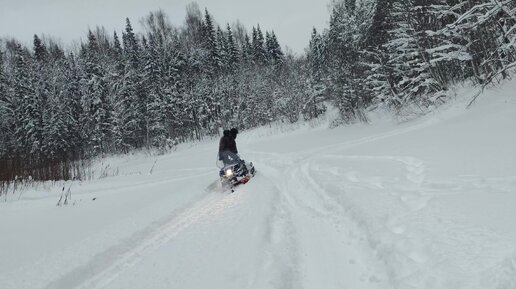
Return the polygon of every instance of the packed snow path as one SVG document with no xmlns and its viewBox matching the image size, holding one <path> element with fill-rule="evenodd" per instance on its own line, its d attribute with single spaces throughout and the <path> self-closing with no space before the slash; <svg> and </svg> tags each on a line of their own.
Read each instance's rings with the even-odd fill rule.
<svg viewBox="0 0 516 289">
<path fill-rule="evenodd" d="M 55 207 L 61 187 L 49 185 L 11 197 L 0 205 L 0 289 L 37 288 L 60 289 L 83 288 L 343 288 L 483 288 L 516 288 L 516 136 L 516 102 L 499 91 L 498 96 L 468 111 L 450 108 L 436 115 L 398 125 L 358 125 L 330 130 L 325 128 L 305 129 L 278 134 L 271 130 L 261 129 L 239 136 L 237 142 L 246 159 L 253 161 L 258 170 L 256 177 L 232 193 L 220 191 L 214 161 L 216 140 L 156 158 L 139 156 L 110 160 L 100 166 L 106 176 L 102 179 L 72 185 L 73 206 Z"/>
</svg>

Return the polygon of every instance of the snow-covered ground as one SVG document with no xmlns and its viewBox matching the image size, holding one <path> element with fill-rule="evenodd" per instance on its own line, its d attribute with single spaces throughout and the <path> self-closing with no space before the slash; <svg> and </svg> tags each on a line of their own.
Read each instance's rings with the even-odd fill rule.
<svg viewBox="0 0 516 289">
<path fill-rule="evenodd" d="M 48 184 L 3 198 L 0 204 L 0 289 L 75 288 L 166 289 L 217 288 L 397 288 L 447 288 L 516 289 L 516 96 L 516 81 L 497 89 L 490 89 L 470 110 L 463 110 L 473 91 L 461 90 L 456 100 L 425 117 L 401 123 L 374 117 L 371 125 L 355 125 L 330 129 L 324 123 L 315 127 L 300 126 L 295 129 L 261 128 L 238 135 L 237 143 L 243 156 L 254 163 L 258 170 L 256 177 L 233 193 L 220 191 L 215 163 L 217 139 L 183 147 L 174 152 L 158 157 L 141 154 L 105 160 L 96 166 L 106 174 L 103 178 L 82 183 Z M 56 207 L 63 185 L 72 192 L 72 202 L 65 206 Z"/>
</svg>

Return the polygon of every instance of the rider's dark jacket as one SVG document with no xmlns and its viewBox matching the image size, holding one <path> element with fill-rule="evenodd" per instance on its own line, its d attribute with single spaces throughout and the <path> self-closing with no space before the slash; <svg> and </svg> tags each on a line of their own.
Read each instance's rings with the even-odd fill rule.
<svg viewBox="0 0 516 289">
<path fill-rule="evenodd" d="M 228 130 L 224 130 L 222 138 L 220 139 L 219 146 L 219 154 L 225 151 L 229 151 L 238 154 L 238 152 L 235 140 L 235 136 Z"/>
</svg>

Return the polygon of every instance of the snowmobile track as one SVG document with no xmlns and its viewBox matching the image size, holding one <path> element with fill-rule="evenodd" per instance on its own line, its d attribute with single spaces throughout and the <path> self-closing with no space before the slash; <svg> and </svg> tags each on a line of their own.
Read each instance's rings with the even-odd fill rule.
<svg viewBox="0 0 516 289">
<path fill-rule="evenodd" d="M 123 272 L 139 263 L 146 256 L 159 248 L 187 229 L 191 226 L 209 219 L 211 215 L 215 214 L 231 205 L 231 198 L 227 198 L 227 195 L 213 194 L 209 195 L 183 210 L 182 212 L 174 214 L 156 223 L 152 226 L 135 233 L 130 237 L 100 253 L 91 259 L 89 263 L 83 265 L 69 272 L 57 280 L 54 281 L 45 287 L 46 289 L 57 288 L 97 289 L 104 288 L 119 276 Z"/>
</svg>

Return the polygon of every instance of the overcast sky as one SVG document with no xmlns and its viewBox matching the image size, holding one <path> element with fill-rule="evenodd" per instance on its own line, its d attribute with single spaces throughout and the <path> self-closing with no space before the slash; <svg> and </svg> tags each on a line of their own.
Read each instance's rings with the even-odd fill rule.
<svg viewBox="0 0 516 289">
<path fill-rule="evenodd" d="M 26 45 L 32 45 L 33 35 L 49 35 L 58 39 L 67 47 L 74 41 L 86 38 L 87 30 L 96 26 L 103 26 L 109 31 L 115 30 L 120 34 L 125 25 L 125 18 L 129 17 L 136 32 L 141 31 L 139 21 L 150 12 L 161 8 L 169 17 L 173 24 L 178 25 L 183 24 L 187 4 L 194 1 L 187 0 L 14 0 L 0 0 L 0 37 L 14 37 Z M 328 4 L 331 0 L 196 0 L 202 10 L 206 7 L 220 26 L 239 20 L 249 29 L 259 23 L 263 30 L 274 30 L 281 45 L 290 47 L 297 54 L 302 53 L 307 45 L 312 31 L 312 27 L 319 29 L 325 28 L 329 19 Z"/>
</svg>

